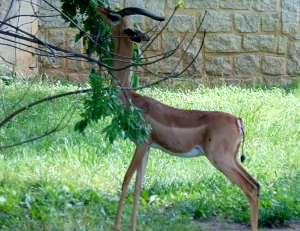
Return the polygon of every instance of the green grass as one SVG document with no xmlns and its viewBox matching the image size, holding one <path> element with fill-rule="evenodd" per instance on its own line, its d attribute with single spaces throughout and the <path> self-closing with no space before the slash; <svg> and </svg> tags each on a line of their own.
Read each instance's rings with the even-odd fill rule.
<svg viewBox="0 0 300 231">
<path fill-rule="evenodd" d="M 112 230 L 117 209 L 122 180 L 133 154 L 134 146 L 131 142 L 119 140 L 112 145 L 107 142 L 101 132 L 105 121 L 89 127 L 84 136 L 74 132 L 74 124 L 79 120 L 78 109 L 73 114 L 69 114 L 70 124 L 62 131 L 41 140 L 4 150 L 7 160 L 0 159 L 0 229 L 7 230 Z M 167 89 L 161 88 L 146 89 L 141 93 L 155 98 L 171 106 L 186 109 L 217 110 L 228 112 L 243 118 L 246 130 L 245 167 L 261 184 L 259 220 L 260 225 L 270 227 L 289 225 L 292 221 L 300 221 L 300 114 L 299 110 L 300 100 L 300 86 L 296 84 L 293 88 L 285 89 L 277 87 L 268 89 L 257 86 L 245 89 L 236 87 L 222 87 L 210 89 L 201 86 L 194 90 Z M 137 230 L 201 230 L 201 220 L 214 219 L 249 224 L 249 207 L 245 195 L 212 166 L 205 157 L 200 158 L 184 159 L 173 157 L 156 150 L 151 150 L 138 211 Z M 75 99 L 73 96 L 51 101 L 33 108 L 15 118 L 0 131 L 0 141 L 2 145 L 12 144 L 42 133 L 57 124 Z M 39 98 L 52 94 L 76 89 L 75 85 L 43 83 L 33 86 L 26 101 L 27 103 Z M 18 83 L 7 86 L 2 84 L 7 109 L 22 97 L 28 87 L 27 83 Z M 133 197 L 133 184 L 130 185 L 122 220 L 122 230 L 129 230 Z M 1 100 L 0 112 L 3 116 L 3 109 Z"/>
</svg>

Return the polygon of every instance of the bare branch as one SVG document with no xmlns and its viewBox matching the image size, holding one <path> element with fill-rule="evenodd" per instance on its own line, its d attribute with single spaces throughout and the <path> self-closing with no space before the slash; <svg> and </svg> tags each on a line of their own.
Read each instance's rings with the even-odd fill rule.
<svg viewBox="0 0 300 231">
<path fill-rule="evenodd" d="M 3 126 L 13 118 L 17 115 L 24 111 L 25 111 L 31 108 L 32 107 L 42 103 L 48 101 L 59 98 L 71 95 L 77 94 L 86 93 L 91 91 L 91 89 L 80 89 L 82 90 L 73 91 L 60 94 L 44 98 L 36 101 L 32 103 L 25 105 L 27 106 L 22 107 L 19 109 L 15 111 L 9 115 L 2 121 L 0 123 L 0 128 Z"/>
</svg>

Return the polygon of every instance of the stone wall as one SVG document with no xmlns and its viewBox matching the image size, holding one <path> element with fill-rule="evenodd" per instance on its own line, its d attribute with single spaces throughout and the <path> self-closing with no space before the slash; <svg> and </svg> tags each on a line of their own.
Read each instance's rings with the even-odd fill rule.
<svg viewBox="0 0 300 231">
<path fill-rule="evenodd" d="M 12 72 L 20 77 L 25 77 L 37 75 L 39 67 L 36 56 L 32 56 L 29 52 L 34 52 L 36 45 L 30 42 L 26 41 L 21 41 L 16 38 L 12 38 L 9 36 L 1 35 L 0 42 L 0 64 L 6 61 L 12 64 L 11 66 L 7 67 L 0 67 L 0 75 L 2 72 L 11 74 Z M 15 18 L 9 21 L 12 26 L 17 27 L 22 30 L 30 34 L 36 34 L 38 29 L 38 24 L 36 20 L 34 21 L 31 17 L 25 16 L 28 15 L 33 14 L 36 9 L 36 4 L 37 0 L 32 0 L 32 4 L 29 4 L 23 1 L 0 0 L 0 21 L 4 21 L 9 18 L 13 17 L 17 15 L 24 15 L 19 18 Z M 12 32 L 13 30 L 10 26 L 4 24 L 0 24 L 0 30 Z M 27 46 L 17 44 L 14 42 L 21 42 Z M 15 44 L 18 49 L 14 48 Z"/>
<path fill-rule="evenodd" d="M 280 84 L 285 85 L 297 80 L 300 73 L 300 37 L 299 28 L 300 0 L 187 0 L 184 8 L 178 10 L 167 29 L 151 47 L 146 56 L 162 53 L 173 48 L 183 39 L 185 32 L 189 29 L 188 38 L 192 36 L 200 22 L 206 9 L 207 13 L 201 32 L 197 35 L 196 42 L 187 51 L 180 68 L 184 68 L 193 57 L 203 38 L 203 30 L 207 30 L 207 34 L 202 52 L 192 67 L 189 68 L 188 75 L 216 80 L 216 79 L 235 84 L 246 84 L 254 80 L 266 84 Z M 60 18 L 55 19 L 43 24 L 41 36 L 55 44 L 61 44 L 66 48 L 77 51 L 84 52 L 83 42 L 74 43 L 75 31 L 68 28 Z M 154 0 L 111 0 L 112 7 L 122 7 L 135 6 L 145 8 L 159 15 L 164 15 L 167 19 L 171 14 L 178 0 L 168 0 L 164 1 Z M 87 67 L 86 63 L 77 63 L 67 60 L 62 60 L 56 63 L 54 59 L 54 65 L 44 65 L 44 69 L 53 74 L 63 75 L 71 79 L 79 79 L 83 77 Z M 155 67 L 158 72 L 170 72 L 186 48 L 184 44 L 182 48 L 174 57 Z M 153 26 L 153 21 L 141 16 L 133 16 L 132 20 L 137 23 L 146 31 Z M 59 6 L 59 0 L 50 0 Z"/>
</svg>

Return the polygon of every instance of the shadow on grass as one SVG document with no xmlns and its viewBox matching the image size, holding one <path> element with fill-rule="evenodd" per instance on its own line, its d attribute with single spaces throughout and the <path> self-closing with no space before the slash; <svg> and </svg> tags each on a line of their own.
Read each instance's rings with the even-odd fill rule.
<svg viewBox="0 0 300 231">
<path fill-rule="evenodd" d="M 16 186 L 7 179 L 2 179 L 0 183 L 1 187 L 0 192 L 0 227 L 5 230 L 81 230 L 85 229 L 94 230 L 111 230 L 113 225 L 118 205 L 119 196 L 107 194 L 98 189 L 90 188 L 77 188 L 73 185 L 59 182 L 42 180 L 29 182 L 22 182 Z M 142 191 L 138 213 L 137 225 L 139 230 L 202 230 L 201 221 L 215 219 L 249 225 L 250 219 L 248 201 L 239 188 L 230 183 L 224 178 L 219 178 L 213 176 L 211 180 L 205 180 L 199 183 L 186 183 L 174 182 L 167 185 L 157 182 L 149 188 Z M 262 196 L 260 200 L 259 222 L 260 226 L 269 228 L 289 226 L 292 221 L 299 220 L 300 208 L 299 201 L 300 190 L 297 183 L 300 179 L 300 171 L 294 179 L 282 177 L 276 187 L 269 189 L 262 188 Z M 122 220 L 122 230 L 129 230 L 133 197 L 133 193 L 131 189 L 126 199 Z M 275 190 L 278 194 L 270 193 Z"/>
</svg>

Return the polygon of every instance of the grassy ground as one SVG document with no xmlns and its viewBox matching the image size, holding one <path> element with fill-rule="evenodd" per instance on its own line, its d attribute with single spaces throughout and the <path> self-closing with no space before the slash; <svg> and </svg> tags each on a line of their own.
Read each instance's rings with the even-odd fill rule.
<svg viewBox="0 0 300 231">
<path fill-rule="evenodd" d="M 107 142 L 101 132 L 104 122 L 92 125 L 84 136 L 74 132 L 74 125 L 79 119 L 77 110 L 70 118 L 70 124 L 64 130 L 41 140 L 4 150 L 7 160 L 0 159 L 0 229 L 5 230 L 112 230 L 123 177 L 130 162 L 134 147 L 132 143 L 119 140 L 112 145 Z M 223 87 L 211 89 L 200 87 L 192 91 L 186 90 L 148 89 L 141 93 L 150 96 L 172 106 L 185 109 L 219 110 L 231 113 L 244 119 L 247 139 L 245 149 L 246 159 L 244 166 L 261 183 L 259 222 L 261 226 L 285 226 L 300 219 L 300 115 L 299 111 L 300 99 L 300 85 L 287 90 L 280 88 L 264 89 L 258 86 L 246 89 L 231 87 Z M 241 190 L 231 183 L 209 163 L 205 157 L 200 158 L 184 159 L 173 157 L 152 149 L 149 159 L 138 213 L 137 230 L 204 230 L 201 225 L 201 220 L 212 219 L 248 224 L 249 220 L 248 202 Z M 17 117 L 5 127 L 0 130 L 0 141 L 2 145 L 18 142 L 51 129 L 62 117 L 73 101 L 75 97 L 68 97 L 40 105 Z M 60 84 L 43 84 L 32 87 L 27 102 L 52 94 L 77 88 L 76 86 Z M 26 84 L 19 83 L 8 86 L 2 86 L 6 105 L 8 109 L 26 93 Z M 131 185 L 127 198 L 122 220 L 122 230 L 129 230 L 133 187 Z M 1 104 L 0 111 L 1 117 L 4 112 Z"/>
</svg>

